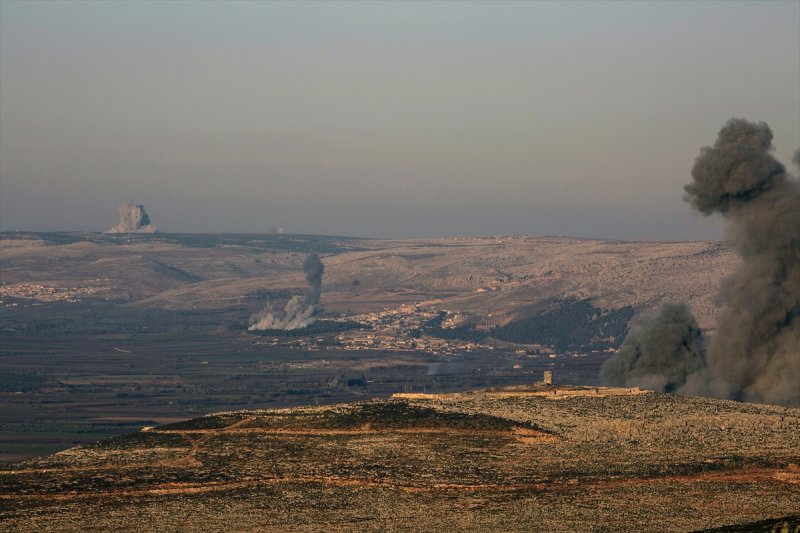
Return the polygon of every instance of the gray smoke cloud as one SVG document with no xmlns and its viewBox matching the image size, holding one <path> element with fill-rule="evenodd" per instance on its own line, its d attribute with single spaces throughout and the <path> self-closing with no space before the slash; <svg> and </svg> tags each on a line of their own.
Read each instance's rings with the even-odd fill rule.
<svg viewBox="0 0 800 533">
<path fill-rule="evenodd" d="M 665 392 L 680 392 L 685 385 L 689 376 L 704 369 L 706 365 L 702 350 L 702 334 L 697 322 L 685 305 L 671 304 L 663 307 L 657 315 L 641 321 L 635 325 L 618 352 L 605 363 L 601 371 L 601 378 L 610 385 L 624 387 L 638 386 L 643 388 Z"/>
<path fill-rule="evenodd" d="M 727 237 L 743 259 L 740 268 L 723 283 L 720 292 L 721 311 L 716 334 L 705 353 L 705 366 L 687 375 L 680 386 L 673 376 L 685 374 L 686 360 L 681 349 L 684 338 L 667 334 L 662 331 L 670 322 L 656 320 L 648 326 L 654 330 L 646 335 L 661 338 L 663 343 L 655 352 L 647 348 L 633 334 L 620 351 L 603 369 L 603 377 L 614 384 L 636 379 L 637 367 L 654 366 L 662 368 L 663 390 L 678 385 L 675 391 L 800 407 L 800 253 L 800 184 L 788 175 L 784 166 L 771 155 L 773 134 L 767 124 L 732 118 L 722 129 L 713 147 L 703 147 L 692 168 L 693 181 L 685 187 L 687 201 L 704 215 L 719 213 L 728 220 Z M 670 359 L 663 354 L 673 354 L 674 369 L 665 368 L 662 363 Z M 792 157 L 800 167 L 800 149 Z"/>
<path fill-rule="evenodd" d="M 304 260 L 303 269 L 309 288 L 303 296 L 294 296 L 286 304 L 283 309 L 274 309 L 270 303 L 259 313 L 252 316 L 250 320 L 251 324 L 248 331 L 276 329 L 291 330 L 307 327 L 317 321 L 317 316 L 321 310 L 319 306 L 321 291 L 321 284 L 324 267 L 317 253 L 312 253 Z"/>
<path fill-rule="evenodd" d="M 128 202 L 127 204 L 123 204 L 118 207 L 119 217 L 119 224 L 106 231 L 106 233 L 153 233 L 157 232 L 157 227 L 152 224 L 146 211 L 143 205 L 137 205 L 132 202 Z"/>
<path fill-rule="evenodd" d="M 722 308 L 716 335 L 711 343 L 706 357 L 711 378 L 717 381 L 708 392 L 746 401 L 767 402 L 795 406 L 800 404 L 800 184 L 786 173 L 785 167 L 772 156 L 772 132 L 767 124 L 732 118 L 722 129 L 714 146 L 703 148 L 692 169 L 693 181 L 686 186 L 687 200 L 704 215 L 719 213 L 728 219 L 728 239 L 737 249 L 743 260 L 742 265 L 722 286 L 720 296 Z M 800 149 L 794 156 L 795 162 L 800 162 Z"/>
<path fill-rule="evenodd" d="M 313 253 L 306 257 L 303 265 L 303 269 L 309 288 L 303 299 L 304 306 L 317 306 L 320 300 L 322 277 L 324 270 L 324 266 L 321 261 L 318 254 Z"/>
</svg>

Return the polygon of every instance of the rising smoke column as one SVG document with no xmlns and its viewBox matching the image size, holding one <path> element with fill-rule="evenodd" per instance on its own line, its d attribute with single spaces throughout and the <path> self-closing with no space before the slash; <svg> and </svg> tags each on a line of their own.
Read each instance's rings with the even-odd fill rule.
<svg viewBox="0 0 800 533">
<path fill-rule="evenodd" d="M 703 370 L 706 365 L 702 352 L 701 330 L 686 306 L 679 304 L 671 304 L 663 307 L 656 316 L 640 321 L 626 338 L 620 350 L 605 363 L 601 371 L 601 378 L 610 385 L 623 387 L 638 386 L 643 388 L 665 392 L 680 392 L 685 385 L 689 376 Z"/>
<path fill-rule="evenodd" d="M 321 261 L 318 254 L 312 253 L 306 257 L 303 265 L 303 269 L 307 282 L 309 285 L 309 289 L 305 295 L 303 301 L 304 307 L 317 306 L 320 300 L 322 276 L 324 271 L 324 266 Z"/>
<path fill-rule="evenodd" d="M 707 353 L 710 374 L 713 380 L 711 393 L 746 401 L 762 401 L 794 406 L 800 405 L 800 184 L 788 176 L 783 165 L 771 155 L 772 132 L 766 123 L 752 123 L 742 119 L 731 119 L 722 129 L 714 145 L 702 149 L 692 169 L 693 181 L 686 186 L 686 200 L 705 215 L 719 213 L 728 219 L 728 237 L 743 259 L 742 266 L 722 285 L 720 297 L 722 308 L 717 331 Z M 800 166 L 800 149 L 793 158 Z"/>
<path fill-rule="evenodd" d="M 314 323 L 320 310 L 319 306 L 322 276 L 324 271 L 324 267 L 317 253 L 312 253 L 304 260 L 303 269 L 309 288 L 303 296 L 294 296 L 288 301 L 283 309 L 274 310 L 270 303 L 263 311 L 252 316 L 250 320 L 251 324 L 248 329 L 249 331 L 275 329 L 291 330 L 302 328 Z"/>
<path fill-rule="evenodd" d="M 714 146 L 702 148 L 692 168 L 693 181 L 685 187 L 687 201 L 704 215 L 719 213 L 728 219 L 727 238 L 744 260 L 739 269 L 723 283 L 720 292 L 721 311 L 717 332 L 705 354 L 699 341 L 697 323 L 684 306 L 666 306 L 658 317 L 643 323 L 628 336 L 619 352 L 604 365 L 601 376 L 607 383 L 618 386 L 637 385 L 662 390 L 800 407 L 800 184 L 788 176 L 783 165 L 771 155 L 772 132 L 765 123 L 752 123 L 742 119 L 731 119 L 722 129 Z M 799 149 L 792 158 L 800 166 Z"/>
<path fill-rule="evenodd" d="M 146 211 L 143 205 L 137 205 L 132 202 L 128 202 L 127 204 L 123 204 L 118 207 L 119 217 L 119 221 L 118 225 L 106 231 L 105 233 L 154 233 L 158 231 L 156 226 L 152 224 Z"/>
</svg>

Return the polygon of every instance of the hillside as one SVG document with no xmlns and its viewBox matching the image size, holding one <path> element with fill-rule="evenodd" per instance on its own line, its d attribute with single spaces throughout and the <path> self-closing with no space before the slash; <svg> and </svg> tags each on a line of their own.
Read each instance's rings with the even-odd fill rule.
<svg viewBox="0 0 800 533">
<path fill-rule="evenodd" d="M 191 418 L 207 412 L 357 401 L 404 391 L 441 392 L 529 383 L 553 369 L 562 384 L 599 385 L 599 369 L 626 335 L 630 321 L 665 302 L 687 301 L 706 330 L 714 329 L 717 309 L 714 303 L 721 280 L 736 267 L 736 256 L 717 242 L 633 242 L 526 236 L 387 241 L 325 236 L 262 234 L 128 234 L 7 232 L 0 234 L 0 463 L 25 459 L 166 421 Z M 310 253 L 319 253 L 325 266 L 321 290 L 322 316 L 312 329 L 248 332 L 251 317 L 271 305 L 282 308 L 289 298 L 308 289 L 301 266 Z"/>
<path fill-rule="evenodd" d="M 469 312 L 477 323 L 503 324 L 526 315 L 557 299 L 589 300 L 602 309 L 620 309 L 629 306 L 642 313 L 667 302 L 687 301 L 704 329 L 713 329 L 717 311 L 714 301 L 721 280 L 735 268 L 737 258 L 718 242 L 649 242 L 603 241 L 555 237 L 507 237 L 461 238 L 405 241 L 365 240 L 331 237 L 272 235 L 183 235 L 5 234 L 0 242 L 0 266 L 4 270 L 0 299 L 23 296 L 36 299 L 31 287 L 139 307 L 181 311 L 198 309 L 219 312 L 234 309 L 243 317 L 260 309 L 270 295 L 303 291 L 305 284 L 300 268 L 306 253 L 321 252 L 325 268 L 321 303 L 331 312 L 360 313 L 411 303 Z"/>
<path fill-rule="evenodd" d="M 800 514 L 800 410 L 621 389 L 566 388 L 512 389 L 442 395 L 406 394 L 389 399 L 332 406 L 222 413 L 156 428 L 5 467 L 0 474 L 0 526 L 14 530 L 171 530 L 390 531 L 395 530 L 688 531 Z"/>
</svg>

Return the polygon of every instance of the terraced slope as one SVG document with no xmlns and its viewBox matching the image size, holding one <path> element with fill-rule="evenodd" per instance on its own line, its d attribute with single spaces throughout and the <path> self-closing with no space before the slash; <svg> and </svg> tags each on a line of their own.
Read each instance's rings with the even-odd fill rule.
<svg viewBox="0 0 800 533">
<path fill-rule="evenodd" d="M 800 514 L 800 410 L 619 389 L 560 388 L 533 390 L 503 390 L 445 395 L 400 395 L 391 399 L 325 407 L 223 413 L 144 431 L 0 469 L 0 530 L 124 530 L 435 531 L 451 530 L 558 531 L 688 531 Z"/>
</svg>

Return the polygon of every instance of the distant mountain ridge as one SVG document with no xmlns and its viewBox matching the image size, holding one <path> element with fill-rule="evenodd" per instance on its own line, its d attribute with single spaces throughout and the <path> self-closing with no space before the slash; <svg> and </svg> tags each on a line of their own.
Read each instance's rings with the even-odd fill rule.
<svg viewBox="0 0 800 533">
<path fill-rule="evenodd" d="M 650 311 L 667 302 L 686 301 L 704 329 L 713 329 L 717 312 L 715 300 L 720 282 L 733 271 L 739 259 L 719 242 L 604 241 L 555 237 L 487 237 L 390 241 L 317 236 L 253 234 L 133 234 L 129 235 L 13 233 L 0 234 L 0 255 L 6 285 L 38 283 L 60 287 L 85 287 L 100 279 L 128 295 L 129 303 L 176 310 L 197 308 L 212 309 L 248 304 L 250 295 L 273 291 L 302 291 L 304 284 L 300 266 L 307 253 L 319 252 L 327 269 L 321 293 L 324 307 L 333 312 L 362 312 L 411 303 L 467 312 L 475 323 L 502 325 L 534 315 L 555 300 L 586 300 L 606 312 L 632 307 L 636 314 Z"/>
</svg>

